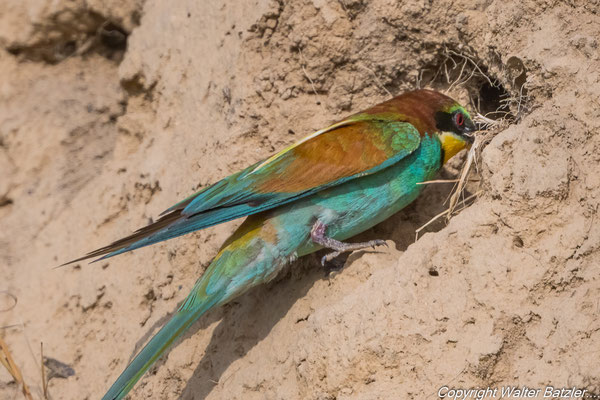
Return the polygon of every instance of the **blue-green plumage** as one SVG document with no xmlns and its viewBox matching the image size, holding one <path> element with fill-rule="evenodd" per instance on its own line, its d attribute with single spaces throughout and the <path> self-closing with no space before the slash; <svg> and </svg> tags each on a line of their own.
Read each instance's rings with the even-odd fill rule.
<svg viewBox="0 0 600 400">
<path fill-rule="evenodd" d="M 409 204 L 418 196 L 423 186 L 416 184 L 433 178 L 442 163 L 442 152 L 440 140 L 435 136 L 428 136 L 422 139 L 421 144 L 417 150 L 395 165 L 378 173 L 345 183 L 322 191 L 312 196 L 281 207 L 251 216 L 238 230 L 244 234 L 253 236 L 245 247 L 240 248 L 237 241 L 232 242 L 231 249 L 226 246 L 216 258 L 200 281 L 196 284 L 190 296 L 173 318 L 151 341 L 140 353 L 103 399 L 119 399 L 118 393 L 126 393 L 166 348 L 208 309 L 219 303 L 223 302 L 273 278 L 290 260 L 316 251 L 322 248 L 311 241 L 310 234 L 314 222 L 319 219 L 328 225 L 328 234 L 335 239 L 344 240 L 366 230 L 389 217 Z M 260 232 L 245 232 L 247 225 L 255 224 L 260 221 L 260 229 L 275 229 L 276 243 L 266 242 Z"/>
<path fill-rule="evenodd" d="M 271 280 L 286 265 L 296 258 L 329 246 L 337 254 L 364 245 L 360 244 L 349 245 L 341 242 L 383 221 L 413 201 L 423 188 L 417 183 L 432 179 L 443 163 L 468 143 L 473 126 L 465 110 L 448 97 L 436 92 L 422 90 L 404 94 L 347 119 L 315 134 L 268 159 L 239 172 L 175 205 L 157 222 L 123 239 L 89 254 L 85 258 L 102 255 L 108 257 L 242 216 L 250 215 L 225 243 L 175 315 L 141 351 L 104 396 L 104 400 L 122 399 L 148 369 L 188 327 L 209 309 L 229 301 L 257 285 Z"/>
<path fill-rule="evenodd" d="M 376 174 L 359 179 L 322 191 L 311 197 L 272 211 L 273 217 L 279 225 L 292 228 L 282 229 L 285 233 L 281 239 L 292 242 L 290 247 L 297 248 L 298 257 L 309 254 L 321 248 L 310 240 L 310 231 L 317 218 L 328 226 L 327 235 L 338 240 L 345 240 L 372 227 L 388 218 L 412 202 L 420 193 L 423 186 L 416 183 L 429 180 L 436 174 L 441 164 L 441 144 L 437 137 L 428 135 L 422 139 L 420 147 L 414 152 L 393 166 Z M 292 236 L 287 234 L 293 232 Z"/>
</svg>

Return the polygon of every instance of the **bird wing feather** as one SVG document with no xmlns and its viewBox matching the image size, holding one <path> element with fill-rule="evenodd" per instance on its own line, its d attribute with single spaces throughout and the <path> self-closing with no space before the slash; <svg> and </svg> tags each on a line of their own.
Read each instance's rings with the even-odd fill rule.
<svg viewBox="0 0 600 400">
<path fill-rule="evenodd" d="M 355 178 L 377 172 L 399 161 L 416 150 L 420 143 L 420 134 L 414 126 L 399 119 L 400 115 L 380 114 L 358 114 L 314 133 L 267 159 L 257 163 L 208 187 L 167 209 L 157 221 L 123 238 L 71 262 L 99 256 L 109 257 L 221 223 L 270 209 L 304 197 Z"/>
</svg>

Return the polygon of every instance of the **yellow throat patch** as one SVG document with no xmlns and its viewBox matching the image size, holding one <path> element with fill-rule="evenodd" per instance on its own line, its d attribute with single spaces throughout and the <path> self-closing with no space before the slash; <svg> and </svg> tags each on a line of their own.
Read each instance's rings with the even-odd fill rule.
<svg viewBox="0 0 600 400">
<path fill-rule="evenodd" d="M 441 145 L 444 151 L 444 158 L 443 162 L 444 164 L 451 158 L 463 149 L 467 147 L 468 143 L 464 140 L 451 133 L 447 132 L 443 132 L 440 136 Z"/>
</svg>

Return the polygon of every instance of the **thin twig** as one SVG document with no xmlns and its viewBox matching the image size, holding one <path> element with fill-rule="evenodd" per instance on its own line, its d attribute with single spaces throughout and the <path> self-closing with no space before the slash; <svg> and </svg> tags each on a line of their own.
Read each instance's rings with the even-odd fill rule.
<svg viewBox="0 0 600 400">
<path fill-rule="evenodd" d="M 420 69 L 418 75 L 416 79 L 416 87 L 417 89 L 421 89 L 421 85 L 423 78 L 423 73 L 428 70 L 426 69 Z"/>
<path fill-rule="evenodd" d="M 299 53 L 301 58 L 303 62 L 300 65 L 303 72 L 305 76 L 309 81 L 311 85 L 313 91 L 316 97 L 319 104 L 322 104 L 320 98 L 313 80 L 312 79 L 309 75 L 304 65 L 308 63 L 307 62 L 305 58 L 301 49 L 299 49 Z"/>
<path fill-rule="evenodd" d="M 415 231 L 415 243 L 418 239 L 419 233 L 428 226 L 440 218 L 445 215 L 450 214 L 450 208 L 449 208 L 444 211 L 438 214 L 432 218 L 426 223 L 420 227 Z M 465 203 L 478 196 L 481 192 L 476 192 L 478 193 L 473 194 L 465 199 L 463 203 Z M 457 210 L 452 211 L 454 212 L 458 212 L 466 208 L 466 205 L 461 208 Z"/>
<path fill-rule="evenodd" d="M 468 154 L 467 159 L 462 169 L 460 177 L 456 188 L 450 198 L 449 209 L 448 217 L 450 216 L 456 207 L 458 203 L 460 197 L 467 182 L 467 177 L 469 173 L 479 147 L 481 142 L 480 136 L 476 136 L 476 140 L 471 147 Z"/>
<path fill-rule="evenodd" d="M 47 400 L 48 398 L 48 394 L 47 390 L 48 384 L 46 377 L 44 362 L 43 343 L 44 342 L 40 342 L 40 349 L 41 353 L 40 360 L 41 371 L 42 381 L 42 387 L 44 399 Z"/>
<path fill-rule="evenodd" d="M 368 71 L 372 74 L 375 79 L 377 83 L 388 95 L 388 96 L 393 97 L 391 93 L 385 88 L 379 79 L 374 71 L 364 65 L 360 64 L 357 65 Z"/>
<path fill-rule="evenodd" d="M 18 316 L 20 324 L 22 327 L 22 333 L 30 353 L 30 355 L 34 363 L 37 362 L 37 358 L 35 354 L 31 345 L 31 343 L 27 334 L 25 325 L 20 315 Z"/>
<path fill-rule="evenodd" d="M 447 52 L 456 56 L 461 57 L 469 61 L 480 74 L 485 78 L 486 78 L 490 86 L 495 86 L 491 79 L 485 74 L 474 60 L 470 57 L 460 53 L 458 53 L 452 50 L 448 49 L 446 49 Z"/>
<path fill-rule="evenodd" d="M 0 336 L 0 362 L 7 370 L 11 375 L 16 382 L 22 387 L 22 392 L 24 396 L 27 400 L 33 400 L 31 393 L 27 385 L 24 380 L 20 370 L 14 362 L 7 345 Z"/>
</svg>

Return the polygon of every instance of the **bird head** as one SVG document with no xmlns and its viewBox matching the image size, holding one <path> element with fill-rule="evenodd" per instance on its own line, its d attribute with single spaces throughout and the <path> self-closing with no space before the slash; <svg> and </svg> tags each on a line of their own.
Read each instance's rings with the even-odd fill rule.
<svg viewBox="0 0 600 400">
<path fill-rule="evenodd" d="M 429 135 L 436 135 L 439 139 L 443 149 L 444 163 L 464 148 L 468 148 L 473 144 L 476 128 L 468 112 L 457 102 L 444 94 L 437 91 L 424 89 L 406 92 L 385 102 L 375 106 L 364 112 L 370 114 L 380 114 L 393 115 L 412 124 L 419 131 L 422 136 Z"/>
<path fill-rule="evenodd" d="M 444 163 L 464 148 L 470 148 L 474 141 L 474 134 L 476 128 L 468 112 L 459 104 L 453 101 L 449 105 L 448 103 L 439 110 L 434 113 L 436 127 L 436 131 L 444 151 Z"/>
</svg>

